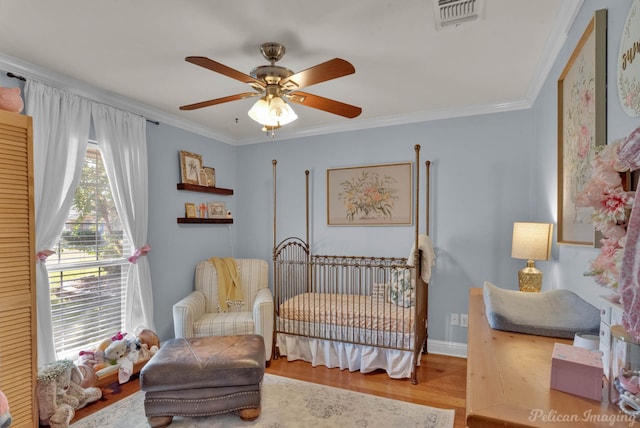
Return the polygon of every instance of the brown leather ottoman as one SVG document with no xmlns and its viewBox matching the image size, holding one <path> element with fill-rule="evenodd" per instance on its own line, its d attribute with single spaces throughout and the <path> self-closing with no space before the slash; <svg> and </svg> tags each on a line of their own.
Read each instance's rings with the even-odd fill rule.
<svg viewBox="0 0 640 428">
<path fill-rule="evenodd" d="M 236 336 L 216 336 L 200 338 L 180 338 L 168 340 L 141 370 L 139 379 L 141 388 L 145 393 L 145 413 L 151 427 L 166 427 L 172 422 L 173 416 L 206 416 L 236 411 L 243 420 L 253 420 L 260 416 L 260 391 L 265 365 L 265 348 L 262 335 L 238 335 Z"/>
</svg>

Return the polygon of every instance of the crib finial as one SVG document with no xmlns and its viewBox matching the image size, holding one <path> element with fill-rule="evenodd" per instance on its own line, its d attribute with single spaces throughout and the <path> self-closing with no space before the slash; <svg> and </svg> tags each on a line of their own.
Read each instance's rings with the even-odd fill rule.
<svg viewBox="0 0 640 428">
<path fill-rule="evenodd" d="M 305 189 L 306 197 L 305 195 L 306 201 L 305 200 L 306 208 L 305 213 L 306 231 L 306 242 L 309 246 L 309 241 L 310 233 L 309 235 L 310 221 L 310 217 L 309 186 L 309 176 L 310 172 L 307 168 L 305 171 L 305 183 L 306 191 Z"/>
</svg>

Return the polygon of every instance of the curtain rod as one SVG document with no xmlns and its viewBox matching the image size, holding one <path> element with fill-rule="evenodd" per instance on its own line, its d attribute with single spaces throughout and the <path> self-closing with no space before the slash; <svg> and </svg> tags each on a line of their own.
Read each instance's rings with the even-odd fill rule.
<svg viewBox="0 0 640 428">
<path fill-rule="evenodd" d="M 17 75 L 11 72 L 7 72 L 6 74 L 8 77 L 17 79 L 22 81 L 26 81 L 26 78 L 22 77 L 24 76 Z M 160 123 L 159 121 L 150 119 L 145 117 L 145 120 L 150 123 L 157 125 L 161 124 Z"/>
<path fill-rule="evenodd" d="M 26 81 L 26 78 L 22 77 L 23 76 L 15 75 L 15 74 L 11 72 L 7 72 L 6 74 L 8 77 L 17 79 L 22 81 Z"/>
</svg>

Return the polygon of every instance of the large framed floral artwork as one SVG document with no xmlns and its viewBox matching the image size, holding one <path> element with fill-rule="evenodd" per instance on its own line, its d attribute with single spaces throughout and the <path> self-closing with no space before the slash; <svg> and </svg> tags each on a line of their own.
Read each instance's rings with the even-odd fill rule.
<svg viewBox="0 0 640 428">
<path fill-rule="evenodd" d="M 388 164 L 327 169 L 327 225 L 353 226 L 372 225 L 412 225 L 412 162 Z"/>
<path fill-rule="evenodd" d="M 599 246 L 599 240 L 591 219 L 594 208 L 579 206 L 576 202 L 578 196 L 591 176 L 591 165 L 596 152 L 596 147 L 606 144 L 606 30 L 607 10 L 597 10 L 593 16 L 568 61 L 558 80 L 558 214 L 557 239 L 559 244 Z"/>
</svg>

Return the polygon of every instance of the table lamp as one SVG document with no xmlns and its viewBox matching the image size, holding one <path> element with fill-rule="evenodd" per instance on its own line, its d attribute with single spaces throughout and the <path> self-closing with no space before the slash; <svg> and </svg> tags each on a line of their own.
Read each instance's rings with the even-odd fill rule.
<svg viewBox="0 0 640 428">
<path fill-rule="evenodd" d="M 550 260 L 553 229 L 553 224 L 543 223 L 515 222 L 513 227 L 512 250 L 512 257 L 527 260 L 527 266 L 518 272 L 519 286 L 520 291 L 531 292 L 540 292 L 542 285 L 542 272 L 535 267 L 535 260 Z"/>
</svg>

